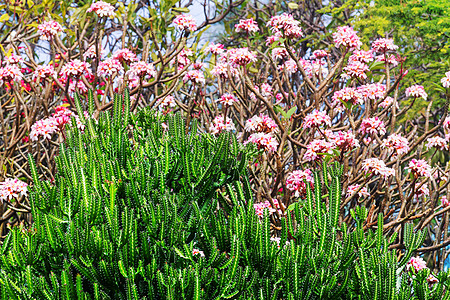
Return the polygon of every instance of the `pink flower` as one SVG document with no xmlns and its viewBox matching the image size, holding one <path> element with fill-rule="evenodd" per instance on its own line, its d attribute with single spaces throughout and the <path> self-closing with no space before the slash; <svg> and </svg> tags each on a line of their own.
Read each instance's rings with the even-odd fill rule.
<svg viewBox="0 0 450 300">
<path fill-rule="evenodd" d="M 419 85 L 412 85 L 412 86 L 407 88 L 405 91 L 406 96 L 409 97 L 413 97 L 415 98 L 420 97 L 424 99 L 425 101 L 427 98 L 427 94 L 425 91 L 423 86 Z"/>
<path fill-rule="evenodd" d="M 132 73 L 138 77 L 144 77 L 146 76 L 155 77 L 157 73 L 153 65 L 153 64 L 145 62 L 146 61 L 139 61 L 131 64 L 130 68 L 127 73 Z"/>
<path fill-rule="evenodd" d="M 357 61 L 363 63 L 368 63 L 374 60 L 373 52 L 371 50 L 367 51 L 361 50 L 355 50 L 351 56 L 349 58 L 349 62 L 352 62 Z"/>
<path fill-rule="evenodd" d="M 449 88 L 450 86 L 450 71 L 449 71 L 445 73 L 445 78 L 444 76 L 441 80 L 441 82 L 444 88 Z"/>
<path fill-rule="evenodd" d="M 392 97 L 388 96 L 380 103 L 380 107 L 385 108 L 389 107 L 393 102 L 394 100 Z"/>
<path fill-rule="evenodd" d="M 256 57 L 256 52 L 252 51 L 249 51 L 248 48 L 232 48 L 234 49 L 230 49 L 226 52 L 230 62 L 236 65 L 243 66 L 247 65 L 251 62 L 255 62 L 257 60 Z"/>
<path fill-rule="evenodd" d="M 7 65 L 1 68 L 0 69 L 0 83 L 2 84 L 6 83 L 19 82 L 23 77 L 23 75 L 20 69 L 17 65 Z"/>
<path fill-rule="evenodd" d="M 210 43 L 210 45 L 205 48 L 205 53 L 210 53 L 216 55 L 223 53 L 225 51 L 224 49 L 224 45 L 223 45 L 219 43 L 218 44 Z"/>
<path fill-rule="evenodd" d="M 282 47 L 272 48 L 272 58 L 273 60 L 280 59 L 288 58 L 289 56 L 289 54 L 286 48 Z"/>
<path fill-rule="evenodd" d="M 383 122 L 377 117 L 372 117 L 374 118 L 368 118 L 363 120 L 361 124 L 360 131 L 361 132 L 365 134 L 375 134 L 384 135 L 386 132 L 385 126 Z"/>
<path fill-rule="evenodd" d="M 443 151 L 445 150 L 449 150 L 449 146 L 448 143 L 445 139 L 438 136 L 435 136 L 430 138 L 426 141 L 428 142 L 427 147 L 429 149 L 434 147 Z"/>
<path fill-rule="evenodd" d="M 279 41 L 281 37 L 279 34 L 277 35 L 272 35 L 266 38 L 266 45 L 269 46 L 275 42 Z"/>
<path fill-rule="evenodd" d="M 415 194 L 416 197 L 427 196 L 429 196 L 429 191 L 427 183 L 419 185 L 421 184 L 416 183 L 416 187 Z M 418 186 L 420 185 L 420 187 Z"/>
<path fill-rule="evenodd" d="M 379 55 L 375 57 L 376 59 L 376 61 L 384 62 L 386 61 L 390 64 L 394 66 L 396 66 L 398 65 L 398 61 L 396 56 L 392 54 L 391 55 L 387 55 L 387 57 L 384 56 L 386 55 Z"/>
<path fill-rule="evenodd" d="M 272 119 L 268 116 L 264 114 L 260 114 L 259 116 L 254 116 L 246 121 L 245 126 L 245 130 L 249 132 L 253 131 L 260 132 L 269 133 L 278 131 L 278 127 L 274 120 Z"/>
<path fill-rule="evenodd" d="M 369 69 L 368 65 L 358 61 L 351 61 L 350 64 L 343 69 L 346 73 L 347 76 L 363 79 L 367 79 L 367 75 L 365 74 Z"/>
<path fill-rule="evenodd" d="M 121 64 L 118 60 L 112 58 L 108 58 L 103 61 L 100 62 L 98 66 L 97 71 L 98 76 L 113 77 L 111 76 L 116 75 L 123 72 L 124 70 L 123 66 Z"/>
<path fill-rule="evenodd" d="M 235 25 L 236 31 L 236 32 L 240 32 L 241 30 L 249 34 L 250 33 L 259 31 L 258 25 L 251 17 L 250 19 L 242 20 L 240 20 L 238 24 Z"/>
<path fill-rule="evenodd" d="M 63 30 L 62 26 L 57 22 L 53 20 L 49 20 L 51 21 L 43 22 L 42 24 L 38 25 L 38 34 L 41 40 L 50 40 L 60 32 Z"/>
<path fill-rule="evenodd" d="M 439 282 L 439 281 L 434 275 L 430 274 L 427 278 L 427 281 L 430 286 L 434 284 Z"/>
<path fill-rule="evenodd" d="M 276 36 L 281 37 L 283 36 L 287 38 L 299 38 L 303 36 L 303 33 L 299 21 L 295 20 L 291 14 L 284 13 L 278 16 L 273 16 L 266 26 L 270 26 L 272 31 Z"/>
<path fill-rule="evenodd" d="M 37 67 L 33 74 L 33 79 L 37 79 L 38 80 L 46 78 L 51 78 L 56 75 L 55 72 L 55 71 L 52 65 L 43 65 Z"/>
<path fill-rule="evenodd" d="M 325 111 L 319 112 L 318 110 L 314 110 L 314 111 L 306 116 L 303 123 L 303 128 L 307 129 L 305 128 L 319 127 L 322 125 L 326 125 L 331 126 L 331 118 L 327 115 Z"/>
<path fill-rule="evenodd" d="M 259 216 L 261 219 L 264 215 L 264 210 L 267 209 L 268 209 L 269 215 L 271 215 L 277 211 L 277 209 L 279 213 L 282 214 L 279 203 L 277 199 L 272 199 L 272 200 L 274 204 L 275 208 L 273 208 L 270 202 L 271 201 L 267 201 L 253 204 L 253 206 L 255 210 L 255 214 Z"/>
<path fill-rule="evenodd" d="M 114 17 L 115 13 L 114 14 L 115 7 L 110 4 L 103 1 L 96 1 L 98 2 L 94 2 L 87 11 L 88 12 L 94 12 L 100 17 Z"/>
<path fill-rule="evenodd" d="M 328 53 L 324 50 L 314 50 L 312 54 L 314 58 L 319 59 L 324 58 L 328 56 Z"/>
<path fill-rule="evenodd" d="M 368 84 L 360 86 L 357 89 L 362 95 L 365 98 L 372 100 L 377 100 L 383 98 L 386 91 L 386 86 L 382 84 L 374 83 L 372 84 Z"/>
<path fill-rule="evenodd" d="M 78 77 L 82 75 L 88 76 L 92 75 L 92 73 L 90 69 L 90 64 L 86 62 L 82 62 L 78 58 L 67 63 L 62 67 L 61 72 L 62 75 L 67 78 L 74 77 Z"/>
<path fill-rule="evenodd" d="M 25 196 L 27 196 L 28 189 L 27 188 L 28 184 L 18 179 L 7 178 L 4 182 L 0 182 L 0 199 L 0 203 L 4 200 L 10 200 L 14 198 L 18 199 L 20 195 Z"/>
<path fill-rule="evenodd" d="M 337 148 L 344 152 L 350 151 L 351 150 L 355 148 L 359 148 L 360 146 L 359 142 L 354 135 L 351 130 L 350 130 L 346 132 L 342 131 L 339 131 L 331 137 L 330 138 L 330 139 L 334 144 Z"/>
<path fill-rule="evenodd" d="M 300 197 L 305 195 L 306 193 L 306 185 L 304 181 L 305 180 L 311 184 L 315 182 L 314 181 L 311 170 L 307 169 L 303 170 L 305 171 L 300 170 L 296 170 L 291 173 L 287 176 L 286 183 L 286 188 L 290 190 L 295 192 L 295 197 Z"/>
<path fill-rule="evenodd" d="M 272 87 L 271 85 L 267 83 L 263 83 L 261 86 L 260 90 L 262 95 L 262 96 L 267 97 L 273 96 L 272 95 Z"/>
<path fill-rule="evenodd" d="M 178 15 L 173 21 L 173 22 L 179 30 L 186 30 L 193 31 L 197 30 L 197 27 L 195 19 L 190 15 Z"/>
<path fill-rule="evenodd" d="M 117 60 L 121 62 L 126 62 L 124 63 L 130 64 L 136 61 L 137 61 L 137 59 L 136 54 L 135 54 L 130 50 L 126 48 L 125 48 L 123 49 L 122 49 L 115 51 L 112 57 L 112 58 Z"/>
<path fill-rule="evenodd" d="M 227 63 L 219 63 L 211 70 L 211 74 L 214 76 L 219 77 L 226 79 L 228 78 L 228 68 L 229 70 L 231 75 L 236 77 L 239 74 L 237 69 L 229 64 Z"/>
<path fill-rule="evenodd" d="M 232 121 L 231 118 L 227 118 L 226 121 L 226 125 L 224 122 L 224 118 L 222 115 L 218 115 L 213 121 L 209 129 L 212 134 L 217 134 L 223 131 L 223 130 L 227 131 L 231 131 L 236 130 L 235 126 Z"/>
<path fill-rule="evenodd" d="M 446 196 L 442 196 L 441 200 L 442 204 L 442 205 L 444 208 L 450 205 L 450 200 L 448 200 Z"/>
<path fill-rule="evenodd" d="M 362 170 L 368 173 L 372 173 L 376 175 L 381 175 L 385 177 L 391 176 L 395 175 L 395 171 L 393 169 L 386 167 L 385 162 L 376 158 L 368 158 L 370 159 L 365 159 L 362 164 Z"/>
<path fill-rule="evenodd" d="M 359 188 L 360 188 L 360 185 L 356 184 L 357 185 L 352 185 L 348 186 L 347 193 L 346 192 L 346 197 L 348 197 L 352 196 L 357 190 L 358 192 L 358 196 L 361 198 L 362 198 L 366 196 L 369 197 L 370 195 L 370 194 L 367 189 L 367 187 L 365 187 L 361 188 L 362 189 L 358 191 Z"/>
<path fill-rule="evenodd" d="M 380 52 L 394 51 L 398 49 L 398 46 L 394 44 L 394 43 L 393 39 L 380 38 L 380 39 L 375 40 L 372 44 L 373 51 Z"/>
<path fill-rule="evenodd" d="M 283 65 L 279 66 L 280 70 L 286 70 L 288 74 L 292 74 L 298 71 L 298 67 L 296 63 L 293 59 L 288 59 L 290 60 L 285 61 Z"/>
<path fill-rule="evenodd" d="M 193 256 L 198 255 L 200 255 L 200 257 L 205 257 L 204 252 L 198 249 L 194 248 L 192 252 L 192 254 Z"/>
<path fill-rule="evenodd" d="M 51 139 L 52 135 L 56 132 L 58 131 L 56 120 L 52 118 L 47 118 L 45 119 L 39 120 L 34 123 L 31 127 L 30 135 L 30 139 L 34 141 L 37 141 L 40 135 L 42 135 L 43 139 Z"/>
<path fill-rule="evenodd" d="M 355 31 L 351 27 L 347 26 L 337 27 L 337 32 L 333 33 L 333 35 L 334 43 L 338 49 L 341 45 L 345 47 L 354 48 L 359 49 L 362 44 L 359 37 L 357 35 Z"/>
<path fill-rule="evenodd" d="M 345 87 L 345 88 L 335 92 L 332 98 L 333 102 L 333 106 L 342 106 L 342 102 L 345 103 L 349 103 L 353 105 L 361 105 L 364 103 L 362 94 L 357 90 L 354 88 L 349 87 Z"/>
<path fill-rule="evenodd" d="M 236 97 L 234 95 L 227 93 L 226 93 L 222 95 L 220 99 L 216 100 L 219 102 L 223 105 L 227 105 L 229 106 L 233 105 L 233 103 L 238 101 Z"/>
<path fill-rule="evenodd" d="M 408 263 L 407 262 L 406 268 L 417 273 L 418 272 L 423 269 L 427 268 L 426 263 L 421 257 L 411 257 L 411 258 Z"/>
<path fill-rule="evenodd" d="M 19 63 L 24 61 L 24 60 L 21 56 L 14 53 L 12 53 L 8 56 L 5 56 L 5 60 L 4 63 L 7 64 L 19 64 Z"/>
<path fill-rule="evenodd" d="M 183 82 L 185 82 L 185 83 L 190 80 L 191 81 L 195 84 L 205 84 L 205 80 L 203 72 L 199 70 L 191 70 L 187 72 L 183 78 Z"/>
<path fill-rule="evenodd" d="M 159 106 L 160 109 L 163 110 L 167 107 L 172 107 L 170 108 L 176 107 L 176 104 L 174 96 L 168 95 L 167 96 L 163 98 Z"/>
<path fill-rule="evenodd" d="M 325 141 L 326 140 L 313 140 L 307 147 L 307 149 L 304 155 L 304 159 L 308 161 L 312 161 L 317 160 L 321 158 L 319 155 L 328 154 L 333 154 L 333 150 L 335 146 L 333 143 Z"/>
<path fill-rule="evenodd" d="M 416 159 L 412 159 L 409 163 L 408 168 L 415 176 L 426 177 L 430 178 L 431 176 L 431 168 L 428 163 L 424 160 L 422 159 L 418 160 Z"/>
<path fill-rule="evenodd" d="M 387 148 L 393 151 L 395 151 L 394 156 L 402 155 L 408 153 L 410 149 L 408 140 L 404 137 L 403 137 L 399 134 L 393 134 L 389 136 L 388 137 L 388 138 L 383 141 L 382 147 Z"/>
<path fill-rule="evenodd" d="M 448 118 L 447 116 L 443 123 L 443 128 L 446 130 L 450 130 L 450 115 Z"/>
<path fill-rule="evenodd" d="M 259 149 L 263 149 L 268 152 L 275 152 L 277 149 L 279 143 L 278 142 L 275 137 L 271 134 L 269 133 L 265 133 L 259 132 L 251 135 L 250 136 L 247 141 L 244 142 L 244 144 L 251 143 L 253 143 L 257 145 Z"/>
</svg>

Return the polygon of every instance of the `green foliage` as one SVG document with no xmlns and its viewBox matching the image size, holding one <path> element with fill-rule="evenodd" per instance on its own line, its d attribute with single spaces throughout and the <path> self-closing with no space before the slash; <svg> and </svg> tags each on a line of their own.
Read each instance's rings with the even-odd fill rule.
<svg viewBox="0 0 450 300">
<path fill-rule="evenodd" d="M 112 114 L 102 113 L 98 121 L 87 117 L 85 133 L 81 133 L 75 125 L 70 129 L 56 159 L 58 171 L 54 183 L 39 181 L 34 162 L 30 159 L 31 172 L 34 180 L 31 196 L 34 224 L 30 229 L 18 228 L 11 231 L 0 250 L 0 299 L 395 299 L 442 299 L 450 297 L 446 287 L 448 281 L 445 272 L 439 276 L 440 282 L 429 289 L 426 280 L 428 274 L 424 270 L 411 282 L 402 270 L 413 252 L 423 240 L 423 234 L 408 227 L 404 237 L 406 248 L 402 261 L 398 264 L 395 252 L 387 250 L 390 243 L 383 235 L 383 217 L 379 215 L 377 231 L 364 232 L 363 225 L 368 213 L 364 206 L 351 212 L 354 222 L 352 229 L 339 224 L 342 166 L 335 165 L 314 173 L 315 187 L 307 185 L 307 199 L 295 204 L 283 219 L 278 243 L 271 238 L 270 217 L 267 209 L 263 218 L 256 216 L 246 173 L 246 164 L 253 150 L 240 145 L 231 134 L 222 134 L 216 137 L 198 132 L 195 121 L 187 129 L 180 115 L 165 117 L 146 109 L 133 116 L 128 113 L 129 97 L 125 92 L 124 98 L 116 95 Z M 194 253 L 195 248 L 203 251 L 204 255 Z"/>
</svg>

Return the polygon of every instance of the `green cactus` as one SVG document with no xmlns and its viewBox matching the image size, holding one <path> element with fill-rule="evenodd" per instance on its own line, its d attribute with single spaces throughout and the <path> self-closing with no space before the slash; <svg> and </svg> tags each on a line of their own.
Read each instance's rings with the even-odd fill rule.
<svg viewBox="0 0 450 300">
<path fill-rule="evenodd" d="M 55 159 L 58 171 L 54 183 L 39 181 L 33 158 L 28 157 L 34 184 L 30 193 L 34 222 L 32 228 L 14 228 L 0 247 L 0 299 L 305 299 L 449 299 L 447 273 L 438 275 L 439 283 L 429 287 L 426 281 L 430 271 L 422 270 L 411 280 L 404 271 L 406 262 L 423 241 L 424 235 L 408 225 L 404 231 L 405 248 L 402 260 L 398 263 L 396 253 L 387 249 L 391 242 L 383 234 L 383 216 L 379 215 L 376 232 L 363 232 L 363 224 L 367 216 L 367 208 L 351 210 L 355 225 L 351 229 L 338 222 L 342 193 L 340 181 L 343 171 L 342 166 L 324 164 L 323 170 L 314 172 L 314 186 L 307 185 L 307 198 L 292 205 L 281 218 L 281 230 L 273 232 L 268 211 L 261 218 L 255 214 L 246 165 L 256 152 L 253 147 L 240 145 L 232 134 L 224 133 L 216 137 L 200 132 L 194 120 L 187 131 L 181 115 L 163 116 L 147 109 L 134 114 L 129 113 L 129 95 L 127 90 L 123 96 L 115 95 L 113 113 L 102 113 L 97 120 L 92 118 L 93 108 L 92 92 L 88 96 L 88 117 L 84 118 L 80 98 L 75 97 L 76 108 L 86 126 L 83 134 L 75 125 L 68 130 L 66 140 Z M 279 244 L 273 240 L 273 233 L 279 236 Z"/>
</svg>

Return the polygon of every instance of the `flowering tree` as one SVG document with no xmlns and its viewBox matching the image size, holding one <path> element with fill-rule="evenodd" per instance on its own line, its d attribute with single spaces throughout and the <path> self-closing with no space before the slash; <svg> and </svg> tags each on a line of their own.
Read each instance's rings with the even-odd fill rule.
<svg viewBox="0 0 450 300">
<path fill-rule="evenodd" d="M 440 270 L 449 252 L 445 248 L 450 242 L 448 235 L 448 220 L 449 168 L 441 158 L 449 151 L 450 120 L 447 116 L 448 109 L 450 72 L 442 74 L 441 87 L 447 94 L 447 103 L 440 119 L 430 118 L 430 108 L 421 116 L 400 126 L 398 120 L 405 115 L 417 99 L 428 100 L 427 91 L 420 85 L 402 86 L 408 72 L 393 40 L 388 38 L 376 39 L 370 45 L 364 45 L 353 28 L 346 26 L 336 27 L 324 47 L 316 48 L 306 41 L 303 24 L 288 13 L 272 16 L 266 24 L 247 17 L 235 24 L 235 31 L 242 37 L 240 44 L 228 47 L 217 43 L 206 44 L 200 49 L 196 43 L 188 44 L 189 38 L 200 28 L 192 17 L 186 14 L 166 16 L 160 28 L 165 36 L 150 25 L 141 49 L 139 39 L 128 32 L 136 32 L 131 21 L 122 30 L 122 47 L 105 57 L 101 54 L 103 37 L 118 19 L 110 5 L 97 3 L 75 10 L 74 15 L 91 14 L 80 26 L 73 44 L 64 44 L 60 27 L 54 23 L 42 23 L 38 29 L 41 37 L 51 45 L 52 63 L 44 66 L 33 65 L 32 54 L 25 59 L 14 46 L 1 72 L 6 95 L 12 104 L 8 104 L 10 121 L 4 136 L 9 138 L 3 145 L 13 145 L 13 154 L 21 158 L 25 149 L 36 154 L 41 168 L 47 169 L 50 178 L 53 170 L 49 159 L 57 150 L 55 146 L 64 139 L 64 125 L 70 120 L 82 130 L 86 118 L 97 118 L 98 113 L 111 107 L 113 91 L 129 87 L 133 96 L 131 109 L 147 106 L 160 110 L 163 115 L 180 110 L 187 116 L 187 125 L 197 118 L 202 130 L 216 134 L 225 131 L 234 131 L 242 143 L 254 143 L 259 150 L 259 157 L 249 165 L 250 183 L 258 201 L 254 210 L 260 215 L 269 207 L 274 238 L 278 236 L 280 225 L 297 201 L 302 203 L 313 180 L 313 171 L 334 161 L 344 165 L 343 188 L 344 199 L 340 206 L 340 223 L 350 227 L 355 225 L 350 210 L 362 205 L 369 210 L 363 229 L 372 230 L 377 226 L 377 214 L 383 214 L 385 234 L 403 236 L 405 223 L 413 223 L 416 229 L 427 229 L 427 239 L 418 252 L 427 254 L 426 258 L 430 266 Z M 75 116 L 74 93 L 79 92 L 84 100 L 89 90 L 94 90 L 89 96 L 91 105 L 83 103 Z M 10 177 L 25 171 L 25 165 L 18 165 L 5 172 Z M 28 76 L 20 70 L 21 58 L 30 68 Z M 92 36 L 85 30 L 94 19 L 102 25 L 92 27 Z M 25 135 L 31 137 L 21 148 L 17 145 Z M 391 248 L 405 247 L 401 238 Z M 138 57 L 132 46 L 124 47 L 128 42 L 140 49 Z M 59 107 L 53 111 L 64 99 L 70 109 Z M 24 110 L 26 123 L 17 113 Z M 27 42 L 23 42 L 26 53 L 30 52 Z M 173 22 L 171 31 L 164 26 Z M 84 40 L 89 41 L 86 47 L 80 46 Z M 260 43 L 260 33 L 267 42 Z M 33 104 L 34 110 L 28 109 L 27 103 Z M 35 80 L 25 80 L 33 75 Z M 409 100 L 407 107 L 401 104 Z M 27 117 L 32 111 L 34 118 Z"/>
</svg>

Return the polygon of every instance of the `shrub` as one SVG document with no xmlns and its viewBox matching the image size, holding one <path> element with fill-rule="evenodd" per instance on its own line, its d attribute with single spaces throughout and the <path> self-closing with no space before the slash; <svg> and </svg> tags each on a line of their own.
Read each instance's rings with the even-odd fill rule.
<svg viewBox="0 0 450 300">
<path fill-rule="evenodd" d="M 368 212 L 363 206 L 350 211 L 355 225 L 350 227 L 340 220 L 339 210 L 342 199 L 343 166 L 323 164 L 323 172 L 312 172 L 314 185 L 305 184 L 306 197 L 290 207 L 282 219 L 279 237 L 273 235 L 269 216 L 274 210 L 264 209 L 262 217 L 256 214 L 246 171 L 247 160 L 254 154 L 253 147 L 240 145 L 232 134 L 226 133 L 216 136 L 198 133 L 194 120 L 187 132 L 181 115 L 166 117 L 145 109 L 136 114 L 129 114 L 129 97 L 126 92 L 124 97 L 115 96 L 113 113 L 102 113 L 98 121 L 82 114 L 78 104 L 80 120 L 86 123 L 85 133 L 81 132 L 74 117 L 65 142 L 61 144 L 56 161 L 58 171 L 53 182 L 39 180 L 33 158 L 29 158 L 33 180 L 30 196 L 34 222 L 30 228 L 13 228 L 0 249 L 0 296 L 4 299 L 442 299 L 449 296 L 446 287 L 448 283 L 446 272 L 436 275 L 437 284 L 426 283 L 431 271 L 418 261 L 410 261 L 412 252 L 422 244 L 425 234 L 421 231 L 414 232 L 413 225 L 406 224 L 403 236 L 405 249 L 399 252 L 400 258 L 389 247 L 395 240 L 395 236 L 388 239 L 383 236 L 383 215 L 378 215 L 377 231 L 363 231 Z"/>
</svg>

